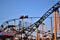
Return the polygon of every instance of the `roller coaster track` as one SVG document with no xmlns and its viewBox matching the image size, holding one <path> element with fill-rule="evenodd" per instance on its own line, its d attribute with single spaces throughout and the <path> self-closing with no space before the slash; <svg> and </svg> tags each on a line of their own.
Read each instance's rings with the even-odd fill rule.
<svg viewBox="0 0 60 40">
<path fill-rule="evenodd" d="M 3 23 L 2 24 L 3 26 L 6 25 L 7 22 L 10 22 L 15 20 L 19 20 L 19 18 L 14 18 L 16 19 L 13 19 L 6 21 Z M 8 28 L 6 27 L 3 29 L 6 30 Z M 10 25 L 13 26 L 15 25 Z M 18 26 L 17 24 L 16 26 Z M 20 20 L 20 22 L 21 22 L 21 21 Z M 9 26 L 9 28 L 10 28 L 10 27 Z"/>
<path fill-rule="evenodd" d="M 33 33 L 36 29 L 37 26 L 38 28 L 40 24 L 41 25 L 44 20 L 50 15 L 55 11 L 53 10 L 58 10 L 58 9 L 60 6 L 60 1 L 58 2 L 47 11 L 40 19 L 31 25 L 24 29 L 27 31 L 27 29 L 29 34 L 29 32 Z M 10 21 L 14 20 L 13 18 L 12 20 L 8 20 Z M 8 27 L 3 28 L 6 29 Z M 20 19 L 18 18 L 19 19 L 14 19 L 16 20 Z M 6 20 L 6 22 L 7 22 L 7 21 Z M 3 22 L 3 24 L 4 24 L 4 23 Z"/>
<path fill-rule="evenodd" d="M 43 21 L 50 15 L 55 11 L 53 10 L 58 10 L 58 9 L 60 6 L 60 1 L 58 1 L 55 5 L 50 8 L 40 19 L 28 27 L 29 31 L 33 31 L 31 33 L 36 30 L 36 27 L 39 27 L 40 23 L 41 25 Z M 31 27 L 32 25 L 32 29 Z"/>
</svg>

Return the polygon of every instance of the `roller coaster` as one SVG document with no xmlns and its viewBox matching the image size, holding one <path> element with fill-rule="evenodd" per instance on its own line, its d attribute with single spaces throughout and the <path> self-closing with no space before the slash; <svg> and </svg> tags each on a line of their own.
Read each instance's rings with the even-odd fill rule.
<svg viewBox="0 0 60 40">
<path fill-rule="evenodd" d="M 24 21 L 23 21 L 25 18 L 33 18 L 33 17 L 28 17 L 28 16 L 21 16 L 21 17 L 14 19 L 9 20 L 1 24 L 1 30 L 0 30 L 0 34 L 3 34 L 1 35 L 2 38 L 2 35 L 3 35 L 3 38 L 4 38 L 5 35 L 7 37 L 7 34 L 9 37 L 12 36 L 14 38 L 16 37 L 17 40 L 59 40 L 60 37 L 57 37 L 57 24 L 59 23 L 57 21 L 58 19 L 57 19 L 58 17 L 60 18 L 59 16 L 57 16 L 59 12 L 58 12 L 59 10 L 58 10 L 60 6 L 60 1 L 59 1 L 49 9 L 47 12 L 45 12 L 45 14 L 42 17 L 38 17 L 38 18 L 41 18 L 39 20 L 34 23 L 29 25 L 28 27 L 25 26 L 26 23 L 28 22 L 26 22 L 24 23 Z M 49 38 L 47 38 L 45 39 L 46 35 L 44 35 L 44 33 L 47 33 L 43 31 L 44 28 L 43 28 L 43 25 L 46 25 L 42 22 L 49 17 L 49 15 L 51 15 L 54 12 L 54 32 L 50 33 L 52 36 L 51 38 L 49 34 Z M 33 35 L 31 35 L 33 32 L 36 31 L 36 38 L 35 39 L 33 39 Z M 38 30 L 38 28 L 40 25 L 42 25 L 42 30 Z M 42 38 L 40 38 L 39 34 L 41 32 L 42 33 Z M 14 24 L 9 25 L 9 22 L 14 22 Z M 16 22 L 18 20 L 19 23 L 16 25 Z M 17 35 L 21 36 L 21 38 L 20 37 L 17 38 Z M 15 39 L 11 39 L 11 40 L 15 40 Z M 50 32 L 50 30 L 48 32 Z M 5 39 L 2 39 L 5 40 Z M 39 32 L 39 31 L 41 31 Z M 18 38 L 20 38 L 18 39 Z M 35 17 L 34 17 L 35 18 Z M 60 24 L 59 24 L 60 25 Z M 17 28 L 17 29 L 16 29 Z M 21 35 L 22 35 L 22 36 Z M 30 38 L 30 39 L 29 39 Z M 8 39 L 7 40 L 8 40 Z"/>
</svg>

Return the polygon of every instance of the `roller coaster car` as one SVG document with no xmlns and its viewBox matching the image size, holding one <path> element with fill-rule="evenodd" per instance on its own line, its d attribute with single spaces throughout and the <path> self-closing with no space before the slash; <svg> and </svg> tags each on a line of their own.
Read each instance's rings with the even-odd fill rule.
<svg viewBox="0 0 60 40">
<path fill-rule="evenodd" d="M 27 18 L 29 17 L 27 16 L 20 16 L 20 19 Z"/>
<path fill-rule="evenodd" d="M 16 27 L 13 25 L 8 25 L 8 28 L 12 27 Z"/>
<path fill-rule="evenodd" d="M 14 37 L 15 33 L 5 32 L 1 32 L 0 35 L 0 40 L 14 40 Z"/>
<path fill-rule="evenodd" d="M 5 28 L 3 29 L 6 30 L 7 28 L 8 26 L 8 28 L 13 27 L 15 27 L 15 25 L 9 25 Z"/>
</svg>

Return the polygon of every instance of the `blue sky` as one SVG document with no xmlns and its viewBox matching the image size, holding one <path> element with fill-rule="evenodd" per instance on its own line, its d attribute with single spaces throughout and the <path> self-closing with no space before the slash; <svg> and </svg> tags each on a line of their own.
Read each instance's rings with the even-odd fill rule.
<svg viewBox="0 0 60 40">
<path fill-rule="evenodd" d="M 28 15 L 30 17 L 40 17 L 50 8 L 56 3 L 60 0 L 0 0 L 0 25 L 7 20 L 15 18 L 18 18 L 22 15 Z"/>
</svg>

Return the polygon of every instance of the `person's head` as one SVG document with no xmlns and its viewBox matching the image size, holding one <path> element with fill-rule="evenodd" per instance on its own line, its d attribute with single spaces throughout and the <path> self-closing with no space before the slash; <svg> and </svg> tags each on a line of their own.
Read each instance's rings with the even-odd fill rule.
<svg viewBox="0 0 60 40">
<path fill-rule="evenodd" d="M 3 25 L 0 26 L 3 28 Z"/>
</svg>

